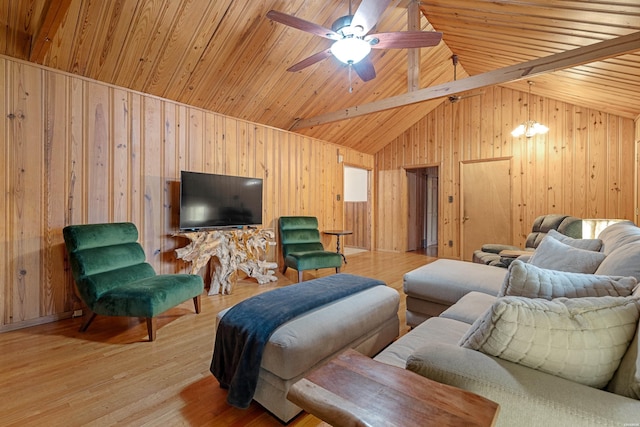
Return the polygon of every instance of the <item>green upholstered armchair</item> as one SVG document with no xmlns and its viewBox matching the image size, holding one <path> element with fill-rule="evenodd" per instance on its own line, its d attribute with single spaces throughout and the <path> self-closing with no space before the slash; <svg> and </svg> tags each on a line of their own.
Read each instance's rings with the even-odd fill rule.
<svg viewBox="0 0 640 427">
<path fill-rule="evenodd" d="M 303 271 L 307 270 L 325 268 L 335 268 L 338 274 L 342 265 L 342 259 L 341 255 L 335 252 L 325 251 L 320 238 L 317 218 L 310 216 L 282 216 L 279 221 L 279 228 L 284 261 L 283 275 L 289 267 L 298 270 L 298 282 L 302 282 Z"/>
<path fill-rule="evenodd" d="M 149 340 L 153 341 L 156 335 L 155 316 L 191 298 L 193 299 L 196 313 L 200 313 L 200 297 L 204 287 L 202 278 L 198 275 L 180 274 L 157 275 L 151 265 L 145 262 L 145 254 L 138 241 L 138 230 L 133 223 L 109 223 L 104 224 L 75 225 L 64 227 L 63 234 L 72 271 L 79 294 L 89 311 L 88 316 L 79 330 L 84 333 L 96 315 L 139 317 L 146 318 Z"/>
</svg>

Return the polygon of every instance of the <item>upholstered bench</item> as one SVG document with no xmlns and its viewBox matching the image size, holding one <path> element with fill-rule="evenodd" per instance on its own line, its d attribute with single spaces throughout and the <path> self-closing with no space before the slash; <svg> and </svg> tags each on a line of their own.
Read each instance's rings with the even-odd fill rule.
<svg viewBox="0 0 640 427">
<path fill-rule="evenodd" d="M 366 355 L 372 356 L 378 353 L 395 339 L 399 334 L 399 321 L 398 317 L 399 295 L 397 291 L 387 286 L 375 286 L 325 305 L 297 317 L 281 325 L 271 336 L 264 350 L 256 389 L 253 399 L 285 423 L 303 410 L 286 399 L 289 388 L 313 368 L 326 362 L 334 356 L 349 348 L 353 348 Z M 229 309 L 218 312 L 216 329 L 220 320 Z M 337 281 L 342 275 L 335 275 Z"/>
<path fill-rule="evenodd" d="M 440 259 L 404 274 L 404 291 L 406 295 L 406 321 L 409 326 L 414 327 L 431 317 L 436 317 L 466 294 L 472 291 L 480 292 L 494 296 L 498 293 L 508 270 L 504 268 L 458 260 Z"/>
</svg>

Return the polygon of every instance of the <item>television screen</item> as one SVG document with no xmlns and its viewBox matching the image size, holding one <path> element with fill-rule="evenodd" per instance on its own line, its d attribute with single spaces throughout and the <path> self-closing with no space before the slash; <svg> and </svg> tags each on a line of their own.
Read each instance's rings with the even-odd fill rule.
<svg viewBox="0 0 640 427">
<path fill-rule="evenodd" d="M 211 228 L 236 227 L 248 225 L 258 225 L 262 223 L 262 179 L 194 172 L 181 171 L 180 200 L 180 230 L 189 230 Z"/>
</svg>

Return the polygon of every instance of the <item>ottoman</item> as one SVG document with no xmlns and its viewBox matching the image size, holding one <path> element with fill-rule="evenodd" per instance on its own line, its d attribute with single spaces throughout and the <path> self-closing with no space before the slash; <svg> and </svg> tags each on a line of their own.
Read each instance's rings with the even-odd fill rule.
<svg viewBox="0 0 640 427">
<path fill-rule="evenodd" d="M 431 317 L 437 317 L 445 310 L 469 292 L 474 291 L 480 292 L 494 296 L 498 294 L 507 272 L 505 268 L 457 260 L 445 259 L 440 259 L 406 273 L 403 279 L 403 286 L 406 297 L 406 322 L 410 327 L 414 327 Z"/>
<path fill-rule="evenodd" d="M 375 355 L 393 341 L 399 334 L 399 321 L 398 317 L 399 295 L 397 291 L 386 286 L 375 286 L 305 313 L 282 325 L 272 334 L 264 350 L 254 399 L 283 422 L 288 422 L 303 410 L 286 399 L 290 387 L 312 369 L 324 363 L 349 347 L 369 356 Z M 217 314 L 217 323 L 221 319 L 228 309 Z"/>
</svg>

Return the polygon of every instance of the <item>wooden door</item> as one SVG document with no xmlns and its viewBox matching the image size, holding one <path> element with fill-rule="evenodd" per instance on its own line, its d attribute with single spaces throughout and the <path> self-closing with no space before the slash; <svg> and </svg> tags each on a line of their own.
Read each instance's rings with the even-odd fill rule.
<svg viewBox="0 0 640 427">
<path fill-rule="evenodd" d="M 511 244 L 511 195 L 510 158 L 484 161 L 463 162 L 461 166 L 461 192 L 462 196 L 461 215 L 462 260 L 472 261 L 473 251 L 480 248 L 485 243 Z"/>
</svg>

